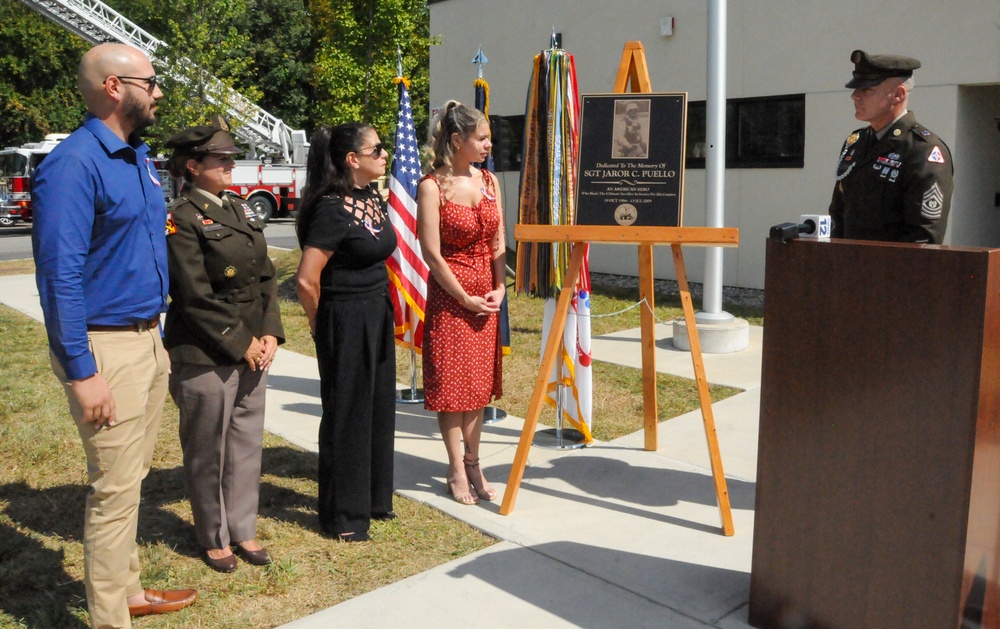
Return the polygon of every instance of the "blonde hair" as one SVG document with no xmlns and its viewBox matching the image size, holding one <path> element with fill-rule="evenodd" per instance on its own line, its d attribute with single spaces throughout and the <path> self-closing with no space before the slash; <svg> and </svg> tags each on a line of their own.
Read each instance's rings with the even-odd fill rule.
<svg viewBox="0 0 1000 629">
<path fill-rule="evenodd" d="M 468 138 L 477 128 L 480 124 L 487 121 L 485 115 L 477 109 L 464 105 L 457 101 L 453 100 L 447 102 L 442 113 L 436 118 L 428 139 L 428 157 L 429 169 L 433 171 L 444 166 L 451 167 L 455 148 L 451 140 L 452 135 L 456 133 L 463 139 Z"/>
</svg>

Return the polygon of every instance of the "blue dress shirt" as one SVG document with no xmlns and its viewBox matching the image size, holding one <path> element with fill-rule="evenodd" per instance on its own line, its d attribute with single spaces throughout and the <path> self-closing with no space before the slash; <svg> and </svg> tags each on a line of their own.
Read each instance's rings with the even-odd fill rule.
<svg viewBox="0 0 1000 629">
<path fill-rule="evenodd" d="M 150 320 L 165 311 L 168 292 L 167 254 L 165 237 L 166 209 L 162 190 L 146 144 L 134 133 L 126 144 L 100 120 L 89 114 L 82 126 L 61 142 L 44 160 L 35 172 L 32 194 L 34 204 L 32 238 L 38 289 L 51 349 L 71 380 L 87 378 L 98 371 L 89 346 L 86 325 L 125 325 Z"/>
</svg>

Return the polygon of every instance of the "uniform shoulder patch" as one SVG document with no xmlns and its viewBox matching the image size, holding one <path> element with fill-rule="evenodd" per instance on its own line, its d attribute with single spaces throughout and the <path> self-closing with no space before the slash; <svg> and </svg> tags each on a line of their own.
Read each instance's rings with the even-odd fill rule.
<svg viewBox="0 0 1000 629">
<path fill-rule="evenodd" d="M 169 236 L 176 233 L 177 229 L 176 224 L 174 221 L 172 212 L 168 212 L 167 215 L 166 220 L 165 235 Z"/>
<path fill-rule="evenodd" d="M 934 163 L 943 164 L 945 163 L 945 159 L 943 154 L 939 147 L 935 145 L 929 155 L 927 161 Z"/>
</svg>

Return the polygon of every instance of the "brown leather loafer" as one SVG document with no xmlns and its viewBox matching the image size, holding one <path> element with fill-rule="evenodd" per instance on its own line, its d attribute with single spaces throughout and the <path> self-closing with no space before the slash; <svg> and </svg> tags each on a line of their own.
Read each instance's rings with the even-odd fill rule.
<svg viewBox="0 0 1000 629">
<path fill-rule="evenodd" d="M 146 603 L 129 607 L 130 617 L 168 613 L 176 611 L 189 606 L 194 603 L 197 597 L 197 591 L 192 589 L 170 590 L 160 590 L 144 589 Z"/>
<path fill-rule="evenodd" d="M 233 573 L 237 568 L 237 561 L 235 555 L 231 554 L 227 556 L 217 559 L 210 557 L 207 550 L 203 550 L 202 554 L 202 558 L 205 563 L 215 571 L 223 573 Z"/>
<path fill-rule="evenodd" d="M 257 550 L 249 550 L 238 544 L 235 547 L 235 553 L 241 557 L 242 559 L 255 566 L 265 566 L 271 564 L 271 559 L 266 549 L 263 547 Z"/>
</svg>

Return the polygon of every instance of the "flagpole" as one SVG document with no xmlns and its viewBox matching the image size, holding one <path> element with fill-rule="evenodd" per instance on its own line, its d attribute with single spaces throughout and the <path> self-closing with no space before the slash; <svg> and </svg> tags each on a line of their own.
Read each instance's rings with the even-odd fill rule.
<svg viewBox="0 0 1000 629">
<path fill-rule="evenodd" d="M 706 227 L 724 227 L 724 198 L 726 142 L 726 0 L 711 0 L 708 4 L 708 40 L 706 162 Z M 723 247 L 707 247 L 702 309 L 695 317 L 697 322 L 729 323 L 734 316 L 722 310 Z"/>
<path fill-rule="evenodd" d="M 477 52 L 472 59 L 472 64 L 477 66 L 477 73 L 476 90 L 480 89 L 479 84 L 485 85 L 485 81 L 483 77 L 483 66 L 489 62 L 483 51 L 481 43 Z M 501 420 L 508 415 L 504 410 L 489 405 L 484 407 L 483 416 L 483 424 L 486 425 L 494 423 Z M 484 92 L 482 113 L 488 116 L 488 106 L 487 101 L 488 97 Z M 492 170 L 491 158 L 488 158 L 482 165 L 483 169 Z M 506 309 L 506 295 L 501 308 Z M 498 321 L 498 326 L 503 322 Z M 476 104 L 478 108 L 478 101 Z"/>
<path fill-rule="evenodd" d="M 570 450 L 582 448 L 587 445 L 583 434 L 574 428 L 564 429 L 564 413 L 565 409 L 564 402 L 565 387 L 561 377 L 557 378 L 556 395 L 556 428 L 536 430 L 532 445 L 543 449 Z M 561 366 L 557 360 L 557 369 L 561 371 Z M 561 346 L 559 353 L 561 355 L 564 351 Z"/>
<path fill-rule="evenodd" d="M 423 390 L 416 387 L 416 363 L 415 359 L 416 353 L 412 345 L 410 347 L 410 390 L 405 389 L 397 390 L 396 402 L 401 403 L 419 403 L 424 401 L 424 395 Z"/>
<path fill-rule="evenodd" d="M 716 228 L 724 227 L 725 165 L 726 161 L 726 78 L 727 24 L 727 0 L 709 0 L 707 11 L 708 25 L 707 48 L 706 152 L 705 165 L 706 191 L 706 226 Z M 723 247 L 706 247 L 702 309 L 695 314 L 694 322 L 702 337 L 701 351 L 705 353 L 731 353 L 747 349 L 749 342 L 749 323 L 744 319 L 738 318 L 722 309 L 723 279 Z M 686 322 L 677 321 L 673 327 L 674 346 L 685 352 L 690 349 Z"/>
</svg>

